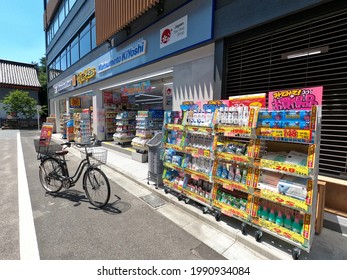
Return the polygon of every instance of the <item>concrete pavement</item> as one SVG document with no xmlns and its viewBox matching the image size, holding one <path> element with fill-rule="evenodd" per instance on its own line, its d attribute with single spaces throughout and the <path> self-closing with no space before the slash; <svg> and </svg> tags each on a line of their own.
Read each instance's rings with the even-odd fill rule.
<svg viewBox="0 0 347 280">
<path fill-rule="evenodd" d="M 255 229 L 251 227 L 247 227 L 247 235 L 242 235 L 240 228 L 240 222 L 235 219 L 222 215 L 221 221 L 217 222 L 212 214 L 203 214 L 201 206 L 195 203 L 190 203 L 186 204 L 182 201 L 179 201 L 174 193 L 165 194 L 162 188 L 156 189 L 153 183 L 147 184 L 148 163 L 141 163 L 131 159 L 131 156 L 115 151 L 112 146 L 115 143 L 109 142 L 103 142 L 103 147 L 108 150 L 107 166 L 102 168 L 109 178 L 125 188 L 129 192 L 146 202 L 146 197 L 150 196 L 156 200 L 165 202 L 155 206 L 156 210 L 201 241 L 228 259 L 251 260 L 259 260 L 264 259 L 277 260 L 288 260 L 292 259 L 291 253 L 294 246 L 270 235 L 264 234 L 260 243 L 255 240 L 254 235 Z M 308 260 L 347 260 L 347 236 L 343 234 L 324 228 L 320 234 L 315 236 L 310 253 L 302 251 L 299 259 Z M 53 140 L 60 142 L 64 142 L 60 134 L 53 134 Z M 69 150 L 79 157 L 81 153 L 73 148 Z"/>
</svg>

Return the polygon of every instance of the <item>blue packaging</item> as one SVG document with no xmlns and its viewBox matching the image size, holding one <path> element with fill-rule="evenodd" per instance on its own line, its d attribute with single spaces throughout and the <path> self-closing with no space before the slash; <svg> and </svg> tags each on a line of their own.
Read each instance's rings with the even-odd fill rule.
<svg viewBox="0 0 347 280">
<path fill-rule="evenodd" d="M 310 127 L 310 122 L 300 121 L 295 121 L 291 120 L 293 121 L 284 121 L 283 124 L 283 128 L 290 129 L 309 129 Z"/>
<path fill-rule="evenodd" d="M 258 120 L 261 121 L 265 120 L 270 121 L 281 121 L 283 118 L 283 111 L 260 111 L 258 115 Z"/>
<path fill-rule="evenodd" d="M 283 126 L 283 125 L 281 121 L 272 121 L 268 120 L 266 121 L 262 121 L 258 122 L 258 127 L 273 128 L 282 128 Z"/>
<path fill-rule="evenodd" d="M 296 121 L 304 121 L 309 122 L 311 118 L 311 110 L 291 110 L 289 111 L 284 111 L 283 114 L 283 120 Z"/>
</svg>

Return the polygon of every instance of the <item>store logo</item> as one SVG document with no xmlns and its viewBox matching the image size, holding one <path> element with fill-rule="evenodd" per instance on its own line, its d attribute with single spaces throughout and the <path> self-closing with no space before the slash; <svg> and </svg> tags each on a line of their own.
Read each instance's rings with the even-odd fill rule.
<svg viewBox="0 0 347 280">
<path fill-rule="evenodd" d="M 187 28 L 188 16 L 186 15 L 178 20 L 167 26 L 166 26 L 160 30 L 160 48 L 162 48 L 181 40 L 187 37 Z"/>
<path fill-rule="evenodd" d="M 129 61 L 138 57 L 145 54 L 146 52 L 146 42 L 147 41 L 143 40 L 129 47 L 128 47 L 121 51 L 117 53 L 116 52 L 115 58 L 112 59 L 108 61 L 103 62 L 98 65 L 98 73 L 103 72 L 108 70 L 119 65 Z"/>
<path fill-rule="evenodd" d="M 64 82 L 61 84 L 54 86 L 54 90 L 55 94 L 56 94 L 71 86 L 72 84 L 72 79 L 71 79 L 69 80 L 68 80 Z"/>
<path fill-rule="evenodd" d="M 77 75 L 77 80 L 78 84 L 83 84 L 85 82 L 89 82 L 89 80 L 96 76 L 96 71 L 95 67 L 90 67 L 79 73 Z"/>
<path fill-rule="evenodd" d="M 170 29 L 166 29 L 162 32 L 161 39 L 161 43 L 163 44 L 167 44 L 169 42 L 171 35 L 171 31 Z"/>
</svg>

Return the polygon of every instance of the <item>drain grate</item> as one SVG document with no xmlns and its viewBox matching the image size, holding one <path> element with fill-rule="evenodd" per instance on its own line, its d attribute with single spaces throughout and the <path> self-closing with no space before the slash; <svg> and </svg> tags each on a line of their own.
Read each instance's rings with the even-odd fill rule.
<svg viewBox="0 0 347 280">
<path fill-rule="evenodd" d="M 165 204 L 165 201 L 157 196 L 153 194 L 150 194 L 140 197 L 141 199 L 152 207 L 155 208 L 157 208 Z"/>
</svg>

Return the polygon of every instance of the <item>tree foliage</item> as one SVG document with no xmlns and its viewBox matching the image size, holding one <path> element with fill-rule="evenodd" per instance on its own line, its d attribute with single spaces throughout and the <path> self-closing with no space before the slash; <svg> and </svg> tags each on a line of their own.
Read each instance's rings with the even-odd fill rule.
<svg viewBox="0 0 347 280">
<path fill-rule="evenodd" d="M 37 109 L 36 110 L 37 101 L 29 95 L 29 92 L 27 92 L 19 90 L 13 90 L 9 92 L 9 94 L 5 96 L 3 100 L 1 100 L 3 109 L 5 110 L 8 115 L 11 115 L 18 118 L 23 118 L 30 119 L 34 117 L 36 115 Z"/>
</svg>

